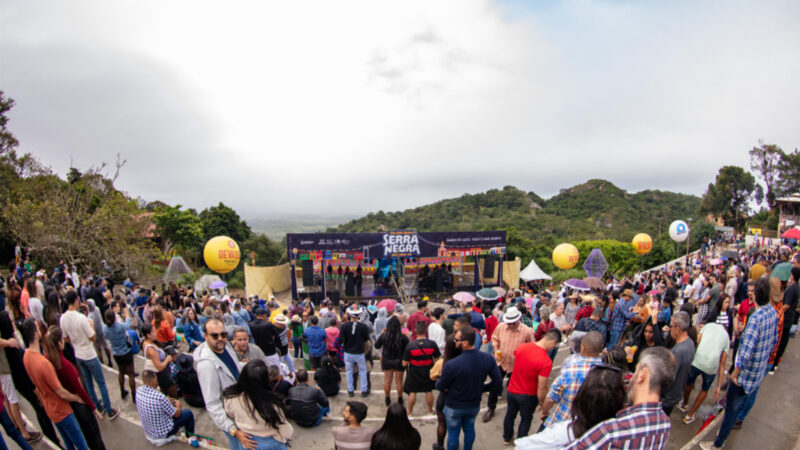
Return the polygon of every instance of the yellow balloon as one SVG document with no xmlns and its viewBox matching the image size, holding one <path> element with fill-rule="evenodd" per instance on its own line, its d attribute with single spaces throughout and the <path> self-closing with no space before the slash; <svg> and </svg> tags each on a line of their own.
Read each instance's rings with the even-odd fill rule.
<svg viewBox="0 0 800 450">
<path fill-rule="evenodd" d="M 648 234 L 644 233 L 638 233 L 633 239 L 632 243 L 636 252 L 640 255 L 644 255 L 648 253 L 652 250 L 653 246 L 653 240 Z"/>
<path fill-rule="evenodd" d="M 209 240 L 205 245 L 203 254 L 207 267 L 215 272 L 222 274 L 230 272 L 237 267 L 240 257 L 240 251 L 236 242 L 232 239 L 226 236 L 218 236 Z"/>
<path fill-rule="evenodd" d="M 580 257 L 578 249 L 574 245 L 567 243 L 562 243 L 555 248 L 553 252 L 553 261 L 556 266 L 561 269 L 564 270 L 573 268 L 578 262 Z"/>
</svg>

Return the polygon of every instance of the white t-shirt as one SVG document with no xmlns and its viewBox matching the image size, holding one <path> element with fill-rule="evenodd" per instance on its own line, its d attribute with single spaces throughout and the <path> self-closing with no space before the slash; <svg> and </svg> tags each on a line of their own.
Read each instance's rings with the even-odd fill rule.
<svg viewBox="0 0 800 450">
<path fill-rule="evenodd" d="M 42 303 L 40 299 L 36 297 L 29 297 L 29 309 L 33 317 L 42 322 L 44 322 L 43 314 L 43 307 Z"/>
<path fill-rule="evenodd" d="M 719 359 L 722 352 L 727 351 L 730 345 L 730 339 L 725 329 L 722 325 L 715 323 L 708 323 L 702 327 L 700 332 L 701 338 L 695 353 L 692 363 L 693 366 L 707 374 L 716 374 L 719 364 Z"/>
<path fill-rule="evenodd" d="M 692 286 L 692 297 L 691 295 L 692 300 L 697 300 L 699 299 L 699 295 L 702 290 L 703 286 L 703 277 L 699 276 L 694 282 Z"/>
<path fill-rule="evenodd" d="M 428 335 L 429 339 L 434 341 L 437 345 L 441 353 L 443 354 L 445 345 L 445 336 L 446 334 L 444 328 L 436 322 L 432 322 L 428 328 Z"/>
<path fill-rule="evenodd" d="M 87 317 L 76 311 L 67 310 L 60 318 L 60 326 L 62 330 L 69 338 L 75 350 L 75 358 L 88 361 L 97 357 L 93 344 L 90 338 L 95 335 L 95 331 L 89 322 Z"/>
</svg>

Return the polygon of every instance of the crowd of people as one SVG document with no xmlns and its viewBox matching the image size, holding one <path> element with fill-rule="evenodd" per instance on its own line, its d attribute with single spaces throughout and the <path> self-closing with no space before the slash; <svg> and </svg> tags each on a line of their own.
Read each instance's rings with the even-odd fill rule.
<svg viewBox="0 0 800 450">
<path fill-rule="evenodd" d="M 331 411 L 330 397 L 348 393 L 341 426 L 332 427 L 332 439 L 338 449 L 417 449 L 422 437 L 410 420 L 419 401 L 437 421 L 434 449 L 471 449 L 476 438 L 475 421 L 492 422 L 500 397 L 507 403 L 502 423 L 502 441 L 519 449 L 566 448 L 665 448 L 671 428 L 669 416 L 678 408 L 685 424 L 693 423 L 712 388 L 714 403 L 726 395 L 725 414 L 715 440 L 700 444 L 706 448 L 721 448 L 733 430 L 742 427 L 766 374 L 776 372 L 798 318 L 800 259 L 784 249 L 752 248 L 720 265 L 701 257 L 627 278 L 609 278 L 605 286 L 584 293 L 563 286 L 561 290 L 514 290 L 492 301 L 431 303 L 425 298 L 410 304 L 387 299 L 335 303 L 327 299 L 316 305 L 306 298 L 283 307 L 273 298 L 216 296 L 174 284 L 147 288 L 127 279 L 118 286 L 111 279 L 93 274 L 82 276 L 62 263 L 49 274 L 22 262 L 12 263 L 0 297 L 0 383 L 5 407 L 0 407 L 0 421 L 8 436 L 25 449 L 44 435 L 60 448 L 105 449 L 98 422 L 119 417 L 119 402 L 133 401 L 147 439 L 158 447 L 181 434 L 194 441 L 195 416 L 182 404 L 205 409 L 231 448 L 281 449 L 289 445 L 296 427 L 317 427 Z M 355 396 L 368 397 L 373 389 L 370 374 L 378 365 L 384 376 L 385 420 L 379 429 L 363 426 L 369 407 Z M 28 429 L 19 412 L 20 396 L 33 407 L 41 432 Z M 102 365 L 117 367 L 120 399 L 111 400 Z M 792 264 L 788 279 L 771 273 L 779 263 Z M 557 375 L 553 365 L 560 347 L 569 351 Z M 135 372 L 134 355 L 145 358 L 141 375 Z M 310 369 L 295 366 L 295 358 L 306 358 Z M 488 404 L 480 415 L 484 393 Z M 542 423 L 533 424 L 536 411 Z"/>
</svg>

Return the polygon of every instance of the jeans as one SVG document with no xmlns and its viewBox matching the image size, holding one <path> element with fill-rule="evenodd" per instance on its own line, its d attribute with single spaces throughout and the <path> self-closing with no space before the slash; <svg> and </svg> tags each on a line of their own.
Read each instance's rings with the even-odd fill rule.
<svg viewBox="0 0 800 450">
<path fill-rule="evenodd" d="M 173 427 L 171 431 L 166 436 L 171 436 L 177 434 L 181 427 L 185 427 L 185 432 L 194 433 L 194 426 L 195 422 L 193 414 L 190 410 L 186 409 L 182 409 L 180 414 L 178 418 L 173 418 Z"/>
<path fill-rule="evenodd" d="M 22 436 L 19 430 L 15 427 L 8 414 L 5 410 L 0 411 L 0 423 L 8 436 L 13 440 L 24 450 L 32 450 L 32 448 Z M 5 450 L 7 449 L 5 442 L 0 435 L 0 449 Z"/>
<path fill-rule="evenodd" d="M 280 360 L 285 363 L 291 372 L 293 373 L 296 371 L 293 358 L 292 358 L 291 354 L 287 352 L 287 354 L 280 356 Z"/>
<path fill-rule="evenodd" d="M 365 356 L 362 354 L 356 354 L 344 353 L 344 358 L 346 373 L 348 392 L 354 392 L 355 386 L 354 387 L 355 381 L 353 375 L 353 369 L 357 364 L 360 381 L 361 392 L 367 392 L 368 389 L 367 384 L 367 379 L 368 375 Z"/>
<path fill-rule="evenodd" d="M 74 414 L 71 414 L 61 421 L 55 424 L 61 436 L 64 441 L 64 445 L 67 450 L 77 449 L 78 450 L 88 450 L 88 447 Z"/>
<path fill-rule="evenodd" d="M 724 417 L 716 438 L 713 445 L 717 447 L 722 447 L 732 430 L 738 416 L 747 397 L 747 395 L 742 387 L 731 382 L 728 388 L 726 400 L 726 407 Z"/>
<path fill-rule="evenodd" d="M 317 426 L 321 424 L 322 420 L 322 418 L 330 413 L 330 407 L 328 406 L 323 407 L 318 405 L 319 407 L 319 413 L 316 422 L 313 426 Z"/>
<path fill-rule="evenodd" d="M 503 393 L 503 387 L 502 383 L 505 379 L 507 375 L 510 379 L 510 372 L 506 373 L 502 367 L 499 368 L 501 375 L 501 386 L 499 392 L 494 390 L 489 392 L 488 401 L 487 405 L 489 409 L 495 409 L 497 405 L 498 399 Z"/>
<path fill-rule="evenodd" d="M 754 391 L 747 395 L 738 413 L 736 421 L 739 422 L 743 422 L 747 416 L 754 405 L 760 387 L 759 385 Z"/>
<path fill-rule="evenodd" d="M 610 332 L 609 343 L 608 341 L 607 348 L 609 349 L 613 347 L 618 343 L 620 339 L 622 334 L 622 330 L 614 330 L 613 328 Z"/>
<path fill-rule="evenodd" d="M 474 423 L 480 408 L 481 407 L 477 406 L 471 408 L 459 409 L 451 408 L 445 405 L 444 412 L 447 428 L 447 450 L 458 450 L 459 446 L 459 436 L 462 429 L 464 433 L 464 441 L 463 450 L 471 450 L 475 437 L 475 432 Z"/>
<path fill-rule="evenodd" d="M 251 435 L 251 440 L 256 441 L 256 450 L 286 450 L 287 448 L 286 444 L 278 442 L 278 441 L 271 437 L 262 437 Z M 231 450 L 244 450 L 244 448 L 239 441 L 233 438 L 233 445 L 229 446 Z"/>
<path fill-rule="evenodd" d="M 507 409 L 503 424 L 503 441 L 511 441 L 513 437 L 514 422 L 518 411 L 520 415 L 520 422 L 517 434 L 517 438 L 521 438 L 527 436 L 530 430 L 533 415 L 538 403 L 538 397 L 525 394 L 516 394 L 509 391 L 507 394 Z"/>
<path fill-rule="evenodd" d="M 298 337 L 292 337 L 293 353 L 294 358 L 299 358 L 303 356 L 302 346 L 302 342 L 300 338 Z"/>
<path fill-rule="evenodd" d="M 98 358 L 94 358 L 89 360 L 76 359 L 77 363 L 85 382 L 85 388 L 90 398 L 100 412 L 104 410 L 110 415 L 114 412 L 113 411 L 110 401 L 102 368 Z M 101 395 L 102 403 L 98 402 L 94 386 L 93 380 L 97 382 Z"/>
<path fill-rule="evenodd" d="M 98 424 L 94 413 L 88 405 L 75 402 L 71 402 L 70 404 L 73 409 L 73 413 L 77 421 L 86 442 L 90 450 L 106 450 Z"/>
</svg>

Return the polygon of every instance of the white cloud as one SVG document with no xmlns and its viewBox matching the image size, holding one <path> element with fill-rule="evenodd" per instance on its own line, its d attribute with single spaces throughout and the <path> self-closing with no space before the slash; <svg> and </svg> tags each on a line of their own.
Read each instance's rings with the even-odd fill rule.
<svg viewBox="0 0 800 450">
<path fill-rule="evenodd" d="M 800 8 L 793 2 L 726 3 L 724 10 L 715 2 L 619 2 L 495 3 L 484 0 L 400 2 L 112 2 L 24 3 L 4 7 L 0 20 L 0 87 L 17 100 L 11 123 L 23 146 L 63 173 L 71 155 L 79 166 L 112 159 L 118 151 L 130 162 L 119 183 L 131 194 L 202 208 L 222 200 L 246 215 L 268 217 L 277 213 L 337 214 L 406 208 L 450 196 L 511 184 L 546 195 L 590 178 L 606 178 L 627 189 L 661 188 L 700 194 L 722 164 L 747 164 L 746 150 L 762 138 L 792 149 L 800 140 L 792 119 L 800 103 L 800 92 L 794 87 L 800 68 L 796 54 L 800 33 L 791 21 Z"/>
</svg>

